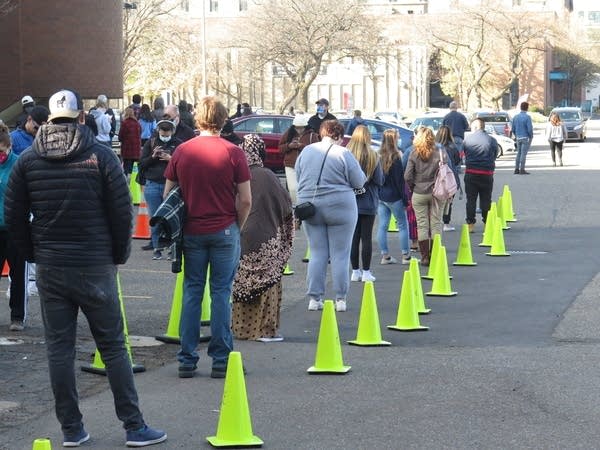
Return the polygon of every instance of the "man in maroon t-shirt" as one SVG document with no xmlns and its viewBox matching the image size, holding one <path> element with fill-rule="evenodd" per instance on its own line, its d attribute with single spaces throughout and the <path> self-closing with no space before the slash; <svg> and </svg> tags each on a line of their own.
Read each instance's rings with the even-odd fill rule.
<svg viewBox="0 0 600 450">
<path fill-rule="evenodd" d="M 239 147 L 218 136 L 227 118 L 227 109 L 215 97 L 205 97 L 201 101 L 197 111 L 196 120 L 200 129 L 200 135 L 180 145 L 170 161 L 165 172 L 166 181 L 165 194 L 179 184 L 186 208 L 183 243 L 184 273 L 183 300 L 180 327 L 181 349 L 178 353 L 179 378 L 193 378 L 199 357 L 196 350 L 200 333 L 201 302 L 207 277 L 207 269 L 210 264 L 211 322 L 211 338 L 208 348 L 208 355 L 213 359 L 211 377 L 224 379 L 229 355 L 233 348 L 233 340 L 230 326 L 231 316 L 230 298 L 233 280 L 237 270 L 240 252 L 240 231 L 248 216 L 251 206 L 250 173 L 244 152 Z"/>
</svg>

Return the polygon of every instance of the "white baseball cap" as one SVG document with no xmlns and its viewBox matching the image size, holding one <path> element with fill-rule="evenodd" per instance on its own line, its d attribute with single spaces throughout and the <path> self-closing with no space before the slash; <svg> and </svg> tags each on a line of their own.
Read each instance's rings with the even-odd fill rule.
<svg viewBox="0 0 600 450">
<path fill-rule="evenodd" d="M 73 91 L 64 89 L 54 94 L 50 97 L 49 104 L 50 115 L 49 118 L 50 121 L 57 118 L 76 118 L 79 114 L 83 107 L 82 101 L 77 93 Z"/>
<path fill-rule="evenodd" d="M 32 103 L 35 103 L 33 99 L 30 95 L 24 95 L 21 100 L 21 104 L 24 105 Z"/>
</svg>

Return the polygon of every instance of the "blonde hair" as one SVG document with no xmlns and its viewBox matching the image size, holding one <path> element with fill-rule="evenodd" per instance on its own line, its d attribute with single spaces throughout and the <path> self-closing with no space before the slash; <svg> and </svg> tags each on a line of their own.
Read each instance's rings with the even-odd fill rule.
<svg viewBox="0 0 600 450">
<path fill-rule="evenodd" d="M 129 107 L 125 108 L 123 117 L 124 119 L 131 118 L 135 119 L 136 118 L 135 115 L 134 110 L 132 107 Z"/>
<path fill-rule="evenodd" d="M 358 161 L 362 169 L 365 173 L 368 179 L 370 179 L 377 165 L 379 157 L 377 153 L 370 148 L 371 144 L 371 136 L 367 127 L 363 125 L 359 125 L 355 129 L 350 140 L 347 145 L 347 147 Z"/>
<path fill-rule="evenodd" d="M 217 135 L 223 127 L 228 116 L 226 107 L 214 96 L 206 96 L 200 100 L 195 116 L 196 125 L 202 130 L 209 131 Z"/>
<path fill-rule="evenodd" d="M 386 129 L 383 134 L 383 138 L 379 153 L 381 160 L 382 167 L 384 174 L 387 174 L 395 161 L 400 158 L 400 153 L 397 147 L 398 136 L 398 132 L 394 129 Z"/>
<path fill-rule="evenodd" d="M 552 113 L 550 116 L 550 122 L 553 126 L 557 126 L 561 124 L 561 120 L 559 115 L 556 113 Z"/>
<path fill-rule="evenodd" d="M 433 132 L 430 128 L 422 128 L 414 139 L 414 150 L 416 154 L 421 160 L 426 161 L 430 158 L 432 153 L 435 148 L 435 138 Z"/>
</svg>

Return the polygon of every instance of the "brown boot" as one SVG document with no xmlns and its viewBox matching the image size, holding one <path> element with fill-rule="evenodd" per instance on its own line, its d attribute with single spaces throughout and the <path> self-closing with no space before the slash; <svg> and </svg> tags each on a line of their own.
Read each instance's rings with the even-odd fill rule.
<svg viewBox="0 0 600 450">
<path fill-rule="evenodd" d="M 418 241 L 419 248 L 421 255 L 421 265 L 424 266 L 428 266 L 430 261 L 430 242 L 432 242 L 428 239 L 429 240 Z"/>
</svg>

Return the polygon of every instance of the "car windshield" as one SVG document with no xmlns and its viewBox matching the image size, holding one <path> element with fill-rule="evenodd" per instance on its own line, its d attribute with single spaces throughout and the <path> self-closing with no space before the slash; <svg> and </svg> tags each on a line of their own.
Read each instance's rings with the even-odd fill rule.
<svg viewBox="0 0 600 450">
<path fill-rule="evenodd" d="M 559 111 L 557 112 L 562 121 L 582 121 L 580 112 L 576 111 Z"/>
<path fill-rule="evenodd" d="M 437 131 L 441 126 L 443 122 L 443 117 L 424 117 L 422 118 L 418 118 L 411 124 L 410 129 L 414 130 L 420 126 L 431 128 L 433 131 Z"/>
<path fill-rule="evenodd" d="M 480 115 L 477 117 L 481 119 L 485 122 L 498 123 L 503 123 L 508 122 L 508 117 L 504 115 Z"/>
</svg>

